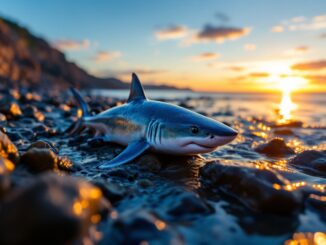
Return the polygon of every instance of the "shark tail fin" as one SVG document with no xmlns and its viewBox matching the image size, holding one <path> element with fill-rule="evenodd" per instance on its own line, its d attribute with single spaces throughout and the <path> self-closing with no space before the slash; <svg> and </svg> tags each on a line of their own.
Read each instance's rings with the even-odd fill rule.
<svg viewBox="0 0 326 245">
<path fill-rule="evenodd" d="M 76 122 L 71 125 L 66 131 L 70 135 L 74 135 L 80 132 L 84 129 L 83 123 L 85 119 L 85 118 L 90 116 L 88 109 L 88 105 L 87 104 L 82 97 L 79 92 L 75 89 L 71 87 L 70 90 L 74 96 L 81 110 L 81 114 Z"/>
</svg>

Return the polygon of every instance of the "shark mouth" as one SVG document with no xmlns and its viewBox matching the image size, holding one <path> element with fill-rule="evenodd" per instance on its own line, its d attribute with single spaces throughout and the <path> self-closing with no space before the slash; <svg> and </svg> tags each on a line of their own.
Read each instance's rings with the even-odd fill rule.
<svg viewBox="0 0 326 245">
<path fill-rule="evenodd" d="M 226 144 L 232 141 L 235 137 L 236 136 L 226 136 L 222 137 L 218 136 L 214 136 L 216 137 L 211 141 L 205 142 L 191 141 L 187 143 L 182 147 L 185 147 L 188 151 L 192 151 L 200 153 L 205 153 L 213 151 L 218 147 Z"/>
<path fill-rule="evenodd" d="M 193 142 L 187 143 L 189 144 L 184 145 L 184 149 L 190 153 L 197 154 L 202 153 L 206 153 L 214 151 L 217 147 L 218 146 L 211 146 L 200 144 Z"/>
</svg>

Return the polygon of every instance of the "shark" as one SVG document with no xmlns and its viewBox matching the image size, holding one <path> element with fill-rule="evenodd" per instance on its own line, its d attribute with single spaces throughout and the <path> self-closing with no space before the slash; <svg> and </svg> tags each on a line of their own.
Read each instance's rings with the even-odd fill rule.
<svg viewBox="0 0 326 245">
<path fill-rule="evenodd" d="M 111 160 L 97 166 L 101 169 L 106 169 L 122 165 L 132 161 L 147 151 L 150 151 L 167 154 L 182 155 L 193 155 L 211 152 L 235 139 L 238 132 L 225 124 L 185 108 L 172 104 L 148 99 L 145 94 L 144 90 L 140 81 L 136 74 L 132 72 L 132 77 L 129 97 L 126 103 L 109 109 L 93 116 L 89 114 L 88 108 L 87 104 L 77 90 L 71 87 L 71 91 L 80 107 L 82 112 L 71 133 L 75 133 L 86 128 L 92 128 L 97 133 L 95 138 L 107 142 L 116 143 L 126 147 L 121 153 Z"/>
</svg>

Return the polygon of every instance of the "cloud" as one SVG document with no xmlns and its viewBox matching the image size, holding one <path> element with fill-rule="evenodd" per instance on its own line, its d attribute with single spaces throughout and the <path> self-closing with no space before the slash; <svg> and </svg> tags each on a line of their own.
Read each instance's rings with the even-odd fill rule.
<svg viewBox="0 0 326 245">
<path fill-rule="evenodd" d="M 58 40 L 53 42 L 54 47 L 61 50 L 80 50 L 89 48 L 90 44 L 90 41 L 86 39 L 84 40 L 79 40 L 65 39 L 61 39 L 63 40 Z"/>
<path fill-rule="evenodd" d="M 216 42 L 220 43 L 225 41 L 226 40 L 234 40 L 242 37 L 250 33 L 251 29 L 252 28 L 240 28 L 234 27 L 218 26 L 214 26 L 210 24 L 208 24 L 204 26 L 204 28 L 195 35 L 194 40 L 196 42 Z"/>
<path fill-rule="evenodd" d="M 284 31 L 284 27 L 280 25 L 275 25 L 277 26 L 272 27 L 271 31 L 277 33 L 283 32 Z"/>
<path fill-rule="evenodd" d="M 216 53 L 212 52 L 205 52 L 198 55 L 194 56 L 193 56 L 190 58 L 191 60 L 196 62 L 200 61 L 204 61 L 213 60 L 217 59 L 220 55 Z"/>
<path fill-rule="evenodd" d="M 248 76 L 252 78 L 259 78 L 268 77 L 269 75 L 269 73 L 263 72 L 252 72 L 254 73 L 250 73 Z"/>
<path fill-rule="evenodd" d="M 179 25 L 175 25 L 173 26 L 167 27 L 162 29 L 155 32 L 155 37 L 159 40 L 166 40 L 179 39 L 184 37 L 187 35 L 188 31 L 187 27 Z"/>
<path fill-rule="evenodd" d="M 256 50 L 256 45 L 251 43 L 248 43 L 244 45 L 244 49 L 247 51 L 252 51 Z"/>
<path fill-rule="evenodd" d="M 227 68 L 232 71 L 239 72 L 245 70 L 245 67 L 241 66 L 231 66 Z"/>
<path fill-rule="evenodd" d="M 322 39 L 326 39 L 326 33 L 322 33 L 319 37 Z"/>
<path fill-rule="evenodd" d="M 291 49 L 285 51 L 285 54 L 288 55 L 301 55 L 306 53 L 311 49 L 307 46 L 298 46 L 298 47 Z"/>
<path fill-rule="evenodd" d="M 303 16 L 299 16 L 297 17 L 293 17 L 291 20 L 292 22 L 297 23 L 303 22 L 307 19 Z"/>
<path fill-rule="evenodd" d="M 271 31 L 274 32 L 282 32 L 286 30 L 292 31 L 296 31 L 315 30 L 326 29 L 326 15 L 318 15 L 320 16 L 315 16 L 311 18 L 307 18 L 302 16 L 291 18 L 293 19 L 283 21 L 282 24 L 274 26 Z"/>
<path fill-rule="evenodd" d="M 98 52 L 97 52 L 95 56 L 91 59 L 95 60 L 95 61 L 100 63 L 101 62 L 109 61 L 116 58 L 121 57 L 121 55 L 122 55 L 120 51 L 109 51 L 111 52 L 105 51 L 100 51 Z"/>
<path fill-rule="evenodd" d="M 292 69 L 297 70 L 307 71 L 314 70 L 321 70 L 326 69 L 326 60 L 318 60 L 320 61 L 315 61 L 302 63 L 298 63 L 291 66 Z"/>
<path fill-rule="evenodd" d="M 316 84 L 325 85 L 326 85 L 326 76 L 324 75 L 308 75 L 304 77 L 310 81 L 310 83 Z"/>
</svg>

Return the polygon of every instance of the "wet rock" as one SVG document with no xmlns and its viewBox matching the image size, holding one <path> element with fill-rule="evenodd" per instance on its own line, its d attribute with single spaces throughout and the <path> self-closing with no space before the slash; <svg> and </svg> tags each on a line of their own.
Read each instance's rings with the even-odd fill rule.
<svg viewBox="0 0 326 245">
<path fill-rule="evenodd" d="M 52 174 L 46 174 L 30 181 L 26 186 L 18 188 L 10 195 L 5 199 L 1 210 L 0 229 L 0 244 L 82 244 L 82 239 L 88 239 L 93 242 L 94 237 L 89 235 L 96 229 L 96 224 L 105 216 L 110 208 L 110 204 L 103 199 L 100 189 L 82 180 L 73 177 L 65 176 L 59 176 Z"/>
<path fill-rule="evenodd" d="M 34 148 L 45 149 L 51 149 L 53 152 L 58 153 L 58 149 L 54 147 L 53 143 L 47 140 L 40 140 L 35 142 L 34 142 L 29 146 L 27 150 Z"/>
<path fill-rule="evenodd" d="M 5 194 L 6 194 L 10 187 L 11 183 L 9 174 L 14 170 L 14 164 L 10 161 L 7 159 L 0 157 L 0 200 L 2 199 Z"/>
<path fill-rule="evenodd" d="M 36 135 L 31 129 L 25 128 L 27 129 L 22 129 L 20 130 L 20 134 L 22 137 L 30 139 L 30 140 L 34 138 Z"/>
<path fill-rule="evenodd" d="M 39 135 L 47 136 L 49 131 L 49 128 L 43 124 L 40 124 L 38 125 L 34 127 L 33 126 L 33 131 L 37 133 Z"/>
<path fill-rule="evenodd" d="M 33 118 L 40 122 L 43 122 L 45 118 L 45 116 L 34 106 L 28 105 L 30 106 L 26 106 L 26 108 L 24 110 L 24 115 L 28 117 Z"/>
<path fill-rule="evenodd" d="M 57 156 L 51 149 L 41 148 L 32 148 L 23 154 L 21 158 L 21 163 L 29 167 L 32 171 L 39 172 L 43 172 L 49 170 L 59 170 L 58 164 L 59 160 Z"/>
<path fill-rule="evenodd" d="M 0 122 L 5 122 L 7 119 L 5 115 L 1 113 L 0 114 Z"/>
<path fill-rule="evenodd" d="M 147 179 L 141 179 L 137 181 L 138 186 L 142 188 L 148 188 L 152 186 L 153 186 L 153 182 Z"/>
<path fill-rule="evenodd" d="M 297 190 L 295 191 L 289 191 L 284 188 L 287 184 L 280 176 L 270 170 L 236 166 L 230 166 L 212 162 L 207 164 L 200 169 L 201 182 L 205 190 L 212 192 L 218 191 L 238 200 L 246 206 L 255 211 L 288 215 L 295 214 L 300 210 L 302 203 L 302 193 Z"/>
<path fill-rule="evenodd" d="M 273 124 L 269 126 L 276 128 L 281 127 L 299 128 L 301 128 L 303 124 L 301 121 L 287 121 L 287 122 L 279 124 Z"/>
<path fill-rule="evenodd" d="M 295 154 L 294 150 L 286 145 L 283 139 L 279 138 L 275 138 L 270 141 L 270 142 L 263 144 L 262 144 L 255 148 L 255 151 L 265 154 L 268 156 L 271 156 L 280 157 Z"/>
<path fill-rule="evenodd" d="M 39 141 L 32 144 L 25 153 L 21 156 L 21 163 L 26 165 L 30 169 L 35 172 L 43 172 L 49 170 L 57 171 L 60 170 L 69 171 L 73 171 L 80 170 L 79 166 L 74 164 L 68 157 L 64 156 L 59 156 L 56 154 L 57 150 L 53 146 L 48 143 L 44 141 Z"/>
<path fill-rule="evenodd" d="M 318 212 L 326 221 L 326 199 L 325 195 L 322 195 L 310 194 L 306 201 L 307 205 L 308 205 L 314 209 L 319 211 Z"/>
<path fill-rule="evenodd" d="M 102 241 L 100 244 L 167 244 L 184 244 L 182 237 L 173 229 L 168 226 L 169 225 L 159 218 L 154 214 L 144 210 L 133 210 L 131 211 L 127 211 L 118 216 L 113 222 L 112 227 L 108 228 Z"/>
<path fill-rule="evenodd" d="M 179 219 L 181 218 L 184 219 L 190 219 L 197 215 L 203 215 L 207 214 L 212 213 L 213 210 L 211 206 L 209 205 L 202 199 L 196 194 L 189 192 L 184 192 L 174 198 L 173 197 L 173 202 L 169 207 L 168 214 L 169 214 Z"/>
<path fill-rule="evenodd" d="M 278 135 L 282 135 L 287 136 L 294 135 L 294 133 L 291 129 L 285 128 L 282 128 L 274 130 L 274 134 Z"/>
<path fill-rule="evenodd" d="M 102 181 L 93 181 L 92 183 L 96 186 L 100 188 L 102 192 L 104 197 L 108 199 L 113 204 L 117 203 L 125 197 L 127 196 L 127 194 L 125 188 L 124 188 L 118 184 L 113 183 L 109 183 Z"/>
<path fill-rule="evenodd" d="M 326 150 L 321 151 L 313 150 L 308 150 L 302 152 L 288 162 L 291 164 L 299 168 L 304 170 L 306 172 L 322 176 L 326 176 Z"/>
<path fill-rule="evenodd" d="M 138 158 L 136 162 L 137 166 L 139 166 L 140 169 L 146 171 L 155 172 L 159 172 L 162 167 L 162 165 L 158 158 L 153 154 L 145 154 Z"/>
<path fill-rule="evenodd" d="M 7 117 L 12 118 L 16 118 L 22 116 L 22 112 L 19 106 L 16 102 L 12 102 L 10 103 L 6 103 L 0 106 L 0 112 L 4 114 Z"/>
<path fill-rule="evenodd" d="M 19 153 L 16 147 L 11 141 L 6 134 L 5 134 L 0 131 L 0 156 L 1 156 L 8 159 L 14 163 L 17 164 L 19 160 Z"/>
</svg>

